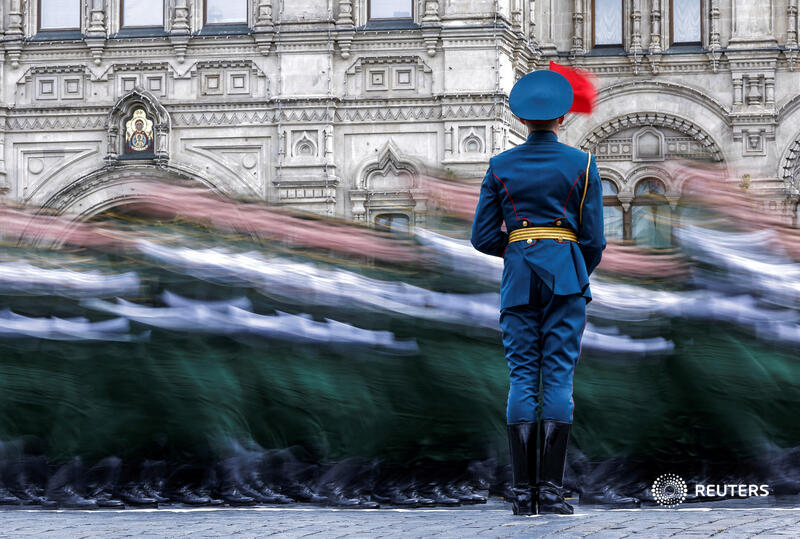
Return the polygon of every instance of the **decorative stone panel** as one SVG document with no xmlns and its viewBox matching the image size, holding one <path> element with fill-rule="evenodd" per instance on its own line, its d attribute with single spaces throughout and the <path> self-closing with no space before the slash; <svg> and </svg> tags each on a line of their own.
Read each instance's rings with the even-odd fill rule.
<svg viewBox="0 0 800 539">
<path fill-rule="evenodd" d="M 346 90 L 348 96 L 369 96 L 374 93 L 379 93 L 399 96 L 410 93 L 416 96 L 431 95 L 432 85 L 432 69 L 418 56 L 382 56 L 378 57 L 362 57 L 356 60 L 346 71 Z"/>
<path fill-rule="evenodd" d="M 84 100 L 85 86 L 88 79 L 88 73 L 85 66 L 79 65 L 67 65 L 65 66 L 50 66 L 32 67 L 17 81 L 16 100 L 18 105 L 29 104 L 34 105 L 65 100 Z"/>
<path fill-rule="evenodd" d="M 197 96 L 202 97 L 212 97 L 229 96 L 237 98 L 254 97 L 268 98 L 268 81 L 265 73 L 250 60 L 225 61 L 207 61 L 197 62 L 190 71 L 191 76 L 197 77 Z"/>
</svg>

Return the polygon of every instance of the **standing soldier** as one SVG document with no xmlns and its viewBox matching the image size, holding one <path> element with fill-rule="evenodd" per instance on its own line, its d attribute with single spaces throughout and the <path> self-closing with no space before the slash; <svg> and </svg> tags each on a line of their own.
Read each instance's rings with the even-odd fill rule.
<svg viewBox="0 0 800 539">
<path fill-rule="evenodd" d="M 573 508 L 564 500 L 562 483 L 573 410 L 573 376 L 585 323 L 586 304 L 590 301 L 589 276 L 601 260 L 604 242 L 601 182 L 593 155 L 558 142 L 557 133 L 573 103 L 573 89 L 566 77 L 554 71 L 540 70 L 520 78 L 509 95 L 510 110 L 528 127 L 529 135 L 525 142 L 492 158 L 483 182 L 470 239 L 477 251 L 504 258 L 500 320 L 510 381 L 507 408 L 507 424 L 513 476 L 513 514 L 557 513 L 572 514 Z M 541 422 L 538 417 L 540 379 L 542 388 Z M 537 431 L 539 455 L 537 474 Z"/>
</svg>

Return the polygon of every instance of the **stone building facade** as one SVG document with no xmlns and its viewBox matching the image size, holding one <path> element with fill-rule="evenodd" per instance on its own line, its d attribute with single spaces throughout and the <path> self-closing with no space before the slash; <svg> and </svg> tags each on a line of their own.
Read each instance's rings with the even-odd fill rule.
<svg viewBox="0 0 800 539">
<path fill-rule="evenodd" d="M 674 158 L 692 157 L 718 162 L 744 174 L 742 183 L 773 195 L 768 210 L 796 220 L 800 166 L 800 84 L 797 0 L 1 0 L 3 56 L 0 71 L 0 198 L 86 217 L 146 196 L 142 182 L 149 178 L 184 178 L 223 192 L 371 223 L 397 220 L 420 224 L 428 204 L 415 175 L 429 166 L 459 175 L 482 176 L 490 156 L 524 140 L 523 126 L 508 112 L 507 95 L 518 76 L 554 61 L 594 71 L 601 87 L 596 114 L 568 118 L 561 139 L 596 152 L 605 184 L 609 234 L 662 242 L 658 223 L 680 200 L 682 179 L 671 177 L 663 163 Z"/>
</svg>

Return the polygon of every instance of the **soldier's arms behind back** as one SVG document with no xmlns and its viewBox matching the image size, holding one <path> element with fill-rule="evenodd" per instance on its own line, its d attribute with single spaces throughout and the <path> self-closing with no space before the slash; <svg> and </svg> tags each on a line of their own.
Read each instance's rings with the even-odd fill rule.
<svg viewBox="0 0 800 539">
<path fill-rule="evenodd" d="M 602 187 L 601 180 L 594 155 L 592 157 L 589 169 L 588 186 L 582 209 L 582 216 L 579 234 L 579 242 L 588 274 L 592 272 L 601 261 L 602 253 L 606 245 L 604 233 L 603 204 Z"/>
<path fill-rule="evenodd" d="M 494 179 L 491 164 L 481 185 L 480 198 L 476 209 L 471 236 L 471 243 L 478 251 L 490 255 L 502 257 L 508 242 L 508 235 L 501 230 L 503 218 L 498 189 L 498 182 Z"/>
</svg>

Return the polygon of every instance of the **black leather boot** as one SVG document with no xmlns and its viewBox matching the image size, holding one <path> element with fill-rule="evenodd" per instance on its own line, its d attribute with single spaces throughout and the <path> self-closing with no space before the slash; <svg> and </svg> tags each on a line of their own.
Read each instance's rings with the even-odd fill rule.
<svg viewBox="0 0 800 539">
<path fill-rule="evenodd" d="M 612 488 L 608 486 L 604 486 L 600 491 L 581 491 L 579 500 L 581 505 L 605 505 L 614 508 L 631 508 L 640 506 L 640 502 L 637 498 L 624 496 L 619 494 Z"/>
<path fill-rule="evenodd" d="M 538 491 L 538 509 L 540 513 L 573 514 L 573 507 L 565 501 L 562 493 L 563 487 L 562 483 L 566 459 L 566 454 L 571 425 L 570 423 L 548 420 L 543 420 L 540 436 L 540 461 Z"/>
<path fill-rule="evenodd" d="M 507 425 L 512 471 L 512 507 L 514 515 L 529 515 L 537 513 L 536 502 L 537 498 L 536 487 L 537 467 L 536 450 L 537 422 L 521 422 Z"/>
</svg>

